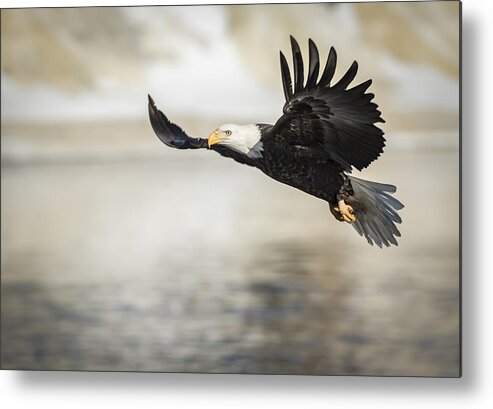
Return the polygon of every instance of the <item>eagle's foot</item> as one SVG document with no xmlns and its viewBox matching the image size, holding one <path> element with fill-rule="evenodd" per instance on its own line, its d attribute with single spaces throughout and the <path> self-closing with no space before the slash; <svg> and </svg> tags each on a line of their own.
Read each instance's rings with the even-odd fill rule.
<svg viewBox="0 0 493 409">
<path fill-rule="evenodd" d="M 352 206 L 345 204 L 344 200 L 340 200 L 337 206 L 329 204 L 330 210 L 336 219 L 340 221 L 345 221 L 349 223 L 352 223 L 356 221 L 356 216 L 352 207 Z"/>
<path fill-rule="evenodd" d="M 335 204 L 329 203 L 329 207 L 332 214 L 336 219 L 337 220 L 341 222 L 344 222 L 344 219 L 340 212 L 339 208 Z"/>
</svg>

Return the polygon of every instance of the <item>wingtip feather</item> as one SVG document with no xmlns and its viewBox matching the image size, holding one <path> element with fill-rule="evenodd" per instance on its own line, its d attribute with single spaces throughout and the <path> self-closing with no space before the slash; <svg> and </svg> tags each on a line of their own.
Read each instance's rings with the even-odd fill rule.
<svg viewBox="0 0 493 409">
<path fill-rule="evenodd" d="M 281 76 L 282 79 L 283 87 L 286 103 L 291 98 L 293 94 L 291 76 L 289 69 L 289 67 L 286 59 L 281 50 L 280 53 Z"/>
<path fill-rule="evenodd" d="M 319 54 L 318 50 L 314 42 L 310 38 L 308 42 L 309 46 L 309 69 L 308 76 L 305 88 L 309 89 L 316 85 L 318 77 L 320 65 Z"/>
<path fill-rule="evenodd" d="M 300 47 L 298 43 L 294 37 L 290 34 L 290 39 L 293 57 L 294 79 L 293 78 L 294 86 L 294 93 L 302 91 L 303 87 L 304 77 L 304 72 L 303 61 L 301 52 Z"/>
<path fill-rule="evenodd" d="M 356 75 L 358 70 L 358 65 L 357 61 L 353 61 L 353 62 L 347 71 L 339 81 L 335 84 L 333 88 L 344 89 L 346 89 L 348 85 L 352 82 Z"/>
<path fill-rule="evenodd" d="M 318 84 L 320 87 L 329 86 L 335 72 L 337 61 L 337 54 L 334 47 L 331 46 L 325 67 L 320 80 Z"/>
<path fill-rule="evenodd" d="M 155 105 L 153 98 L 149 95 L 151 94 L 148 94 L 148 103 L 154 107 Z"/>
</svg>

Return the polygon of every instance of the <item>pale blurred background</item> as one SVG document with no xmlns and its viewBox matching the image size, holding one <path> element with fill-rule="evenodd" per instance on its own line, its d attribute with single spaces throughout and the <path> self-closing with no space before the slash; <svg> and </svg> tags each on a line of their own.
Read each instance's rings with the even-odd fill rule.
<svg viewBox="0 0 493 409">
<path fill-rule="evenodd" d="M 459 2 L 388 3 L 1 10 L 2 193 L 1 204 L 2 339 L 1 360 L 3 368 L 46 369 L 368 375 L 458 376 L 459 361 Z M 151 94 L 160 108 L 191 134 L 204 137 L 221 123 L 275 122 L 281 113 L 283 100 L 279 69 L 279 49 L 290 57 L 289 34 L 295 35 L 306 53 L 309 36 L 318 46 L 324 62 L 331 44 L 338 50 L 338 78 L 355 58 L 361 67 L 356 81 L 373 80 L 372 91 L 386 121 L 387 152 L 359 176 L 398 185 L 397 197 L 405 203 L 399 248 L 381 249 L 369 246 L 350 226 L 336 223 L 323 202 L 267 178 L 256 170 L 239 165 L 212 152 L 169 150 L 154 135 L 147 120 L 147 93 Z"/>
</svg>

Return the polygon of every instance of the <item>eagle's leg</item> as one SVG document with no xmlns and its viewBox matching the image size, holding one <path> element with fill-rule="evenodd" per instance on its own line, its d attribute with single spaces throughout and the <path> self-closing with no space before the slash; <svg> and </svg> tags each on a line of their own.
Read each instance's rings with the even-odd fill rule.
<svg viewBox="0 0 493 409">
<path fill-rule="evenodd" d="M 356 221 L 356 216 L 352 206 L 346 204 L 344 199 L 349 197 L 354 194 L 349 178 L 346 174 L 342 173 L 343 182 L 336 197 L 337 201 L 337 205 L 333 203 L 329 203 L 329 207 L 331 212 L 337 220 L 352 223 Z"/>
</svg>

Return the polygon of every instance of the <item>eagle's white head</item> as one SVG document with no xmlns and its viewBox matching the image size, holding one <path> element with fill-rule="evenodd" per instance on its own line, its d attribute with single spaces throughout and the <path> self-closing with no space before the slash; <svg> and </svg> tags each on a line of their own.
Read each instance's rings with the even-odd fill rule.
<svg viewBox="0 0 493 409">
<path fill-rule="evenodd" d="M 209 149 L 213 144 L 218 144 L 227 146 L 231 149 L 243 154 L 251 158 L 258 158 L 262 157 L 263 145 L 261 139 L 261 132 L 258 126 L 254 124 L 246 125 L 225 124 L 220 126 L 219 128 L 212 132 L 208 139 L 208 143 Z"/>
</svg>

